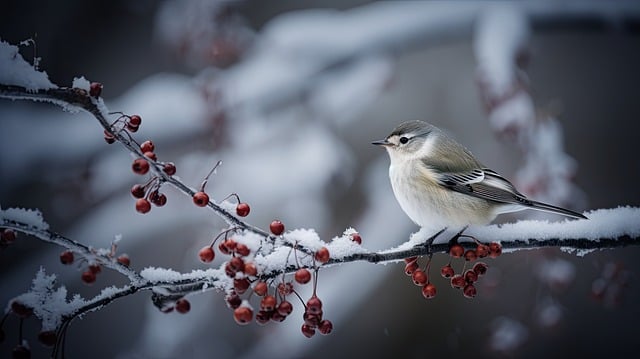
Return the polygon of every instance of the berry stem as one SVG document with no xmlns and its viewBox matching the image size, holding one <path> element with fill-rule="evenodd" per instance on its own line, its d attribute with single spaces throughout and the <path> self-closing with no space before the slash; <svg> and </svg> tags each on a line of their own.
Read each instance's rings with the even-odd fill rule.
<svg viewBox="0 0 640 359">
<path fill-rule="evenodd" d="M 217 168 L 222 164 L 222 160 L 218 160 L 214 167 L 211 169 L 203 181 L 200 187 L 200 192 L 204 192 L 205 187 L 208 181 L 210 176 L 215 173 Z"/>
</svg>

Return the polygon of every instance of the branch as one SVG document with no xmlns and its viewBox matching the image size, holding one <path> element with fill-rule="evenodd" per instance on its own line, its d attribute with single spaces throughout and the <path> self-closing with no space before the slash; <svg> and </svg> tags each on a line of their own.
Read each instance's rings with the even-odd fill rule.
<svg viewBox="0 0 640 359">
<path fill-rule="evenodd" d="M 111 288 L 90 300 L 85 301 L 63 316 L 62 320 L 70 320 L 85 313 L 101 308 L 120 298 L 145 290 L 154 290 L 154 302 L 161 310 L 170 302 L 189 294 L 215 289 L 228 291 L 232 281 L 224 270 L 226 262 L 218 269 L 180 273 L 165 269 L 148 268 L 138 273 L 103 256 L 96 255 L 92 249 L 52 231 L 5 216 L 0 223 L 0 227 L 9 228 L 23 233 L 32 235 L 44 241 L 77 251 L 87 256 L 96 256 L 104 266 L 118 271 L 130 277 L 131 284 L 117 289 Z M 501 238 L 516 232 L 522 237 L 532 236 L 528 239 L 501 240 L 501 248 L 510 251 L 548 247 L 559 247 L 582 254 L 595 250 L 640 245 L 640 224 L 636 222 L 640 215 L 640 209 L 624 207 L 619 209 L 593 211 L 589 215 L 591 220 L 550 223 L 542 221 L 524 221 L 509 225 L 487 227 L 484 232 L 492 238 Z M 301 268 L 325 268 L 352 262 L 363 261 L 380 264 L 400 261 L 407 258 L 433 255 L 439 253 L 448 253 L 451 246 L 450 238 L 432 244 L 445 232 L 441 230 L 427 238 L 422 237 L 422 231 L 413 236 L 412 240 L 396 248 L 378 252 L 369 251 L 343 237 L 336 238 L 326 246 L 332 254 L 330 260 L 323 264 L 315 262 L 290 263 L 288 258 L 283 262 L 278 262 L 265 256 L 264 259 L 273 260 L 272 266 L 259 274 L 259 279 L 264 280 L 295 272 Z M 593 232 L 593 227 L 600 227 L 612 217 L 616 217 L 619 224 L 616 229 L 609 230 L 612 236 L 606 237 Z M 556 237 L 541 239 L 532 238 L 534 233 L 546 234 L 550 231 L 566 232 L 566 226 L 572 229 L 561 238 Z M 476 245 L 475 239 L 461 238 L 459 243 L 465 247 L 473 249 Z M 592 236 L 579 236 L 587 232 L 592 232 Z M 479 230 L 471 227 L 470 231 Z"/>
<path fill-rule="evenodd" d="M 165 173 L 161 164 L 144 155 L 139 146 L 126 131 L 115 129 L 107 119 L 109 114 L 101 98 L 93 98 L 84 89 L 70 88 L 62 88 L 29 90 L 23 87 L 0 84 L 0 98 L 49 102 L 60 106 L 66 109 L 70 108 L 83 110 L 94 116 L 107 133 L 111 135 L 136 157 L 144 159 L 148 163 L 155 176 L 159 178 L 162 183 L 168 183 L 191 198 L 197 191 L 183 183 L 178 179 Z M 209 201 L 207 205 L 211 209 L 231 226 L 257 234 L 275 240 L 269 234 L 261 229 L 241 221 L 215 202 Z"/>
</svg>

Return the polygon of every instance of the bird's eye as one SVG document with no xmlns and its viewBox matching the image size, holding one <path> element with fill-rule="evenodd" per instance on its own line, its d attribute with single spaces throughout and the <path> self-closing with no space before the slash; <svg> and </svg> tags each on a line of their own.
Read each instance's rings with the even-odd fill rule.
<svg viewBox="0 0 640 359">
<path fill-rule="evenodd" d="M 399 140 L 399 141 L 401 144 L 405 144 L 410 140 L 406 137 L 401 137 Z"/>
</svg>

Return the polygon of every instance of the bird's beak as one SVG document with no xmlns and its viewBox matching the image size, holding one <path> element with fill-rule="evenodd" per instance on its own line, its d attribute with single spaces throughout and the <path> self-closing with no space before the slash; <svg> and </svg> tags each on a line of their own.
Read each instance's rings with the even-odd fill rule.
<svg viewBox="0 0 640 359">
<path fill-rule="evenodd" d="M 385 146 L 386 147 L 394 145 L 386 139 L 383 140 L 379 140 L 375 141 L 372 142 L 373 145 Z"/>
</svg>

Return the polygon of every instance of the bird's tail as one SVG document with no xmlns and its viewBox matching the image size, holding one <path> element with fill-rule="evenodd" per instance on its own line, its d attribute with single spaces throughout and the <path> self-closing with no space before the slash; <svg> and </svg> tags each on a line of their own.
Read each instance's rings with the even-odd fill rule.
<svg viewBox="0 0 640 359">
<path fill-rule="evenodd" d="M 587 219 L 589 218 L 577 212 L 566 209 L 548 204 L 531 200 L 527 200 L 530 202 L 525 205 L 529 208 L 539 210 L 562 215 L 578 219 Z"/>
</svg>

